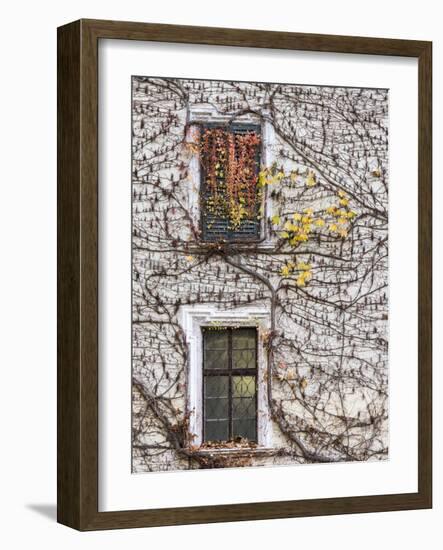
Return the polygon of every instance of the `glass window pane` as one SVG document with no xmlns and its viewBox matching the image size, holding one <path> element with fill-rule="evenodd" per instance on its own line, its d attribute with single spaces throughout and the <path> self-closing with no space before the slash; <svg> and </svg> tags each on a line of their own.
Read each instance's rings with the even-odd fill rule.
<svg viewBox="0 0 443 550">
<path fill-rule="evenodd" d="M 228 369 L 228 353 L 226 349 L 224 350 L 206 350 L 204 356 L 204 368 L 209 370 L 214 369 Z"/>
<path fill-rule="evenodd" d="M 223 441 L 228 439 L 229 433 L 229 419 L 228 376 L 206 376 L 205 379 L 205 431 L 205 441 Z"/>
<path fill-rule="evenodd" d="M 219 398 L 210 397 L 205 399 L 205 417 L 207 420 L 210 419 L 228 420 L 229 416 L 229 402 L 227 397 Z"/>
<path fill-rule="evenodd" d="M 256 390 L 256 383 L 255 376 L 232 376 L 232 393 L 233 397 L 251 397 L 255 396 Z"/>
<path fill-rule="evenodd" d="M 204 336 L 205 350 L 227 350 L 228 346 L 228 332 L 225 330 L 214 329 L 214 330 L 204 330 Z"/>
<path fill-rule="evenodd" d="M 206 398 L 211 397 L 228 397 L 228 376 L 205 376 L 205 386 L 204 390 Z"/>
<path fill-rule="evenodd" d="M 233 350 L 232 355 L 233 369 L 256 369 L 256 353 L 255 349 L 249 349 L 251 350 L 245 349 L 247 350 Z"/>
<path fill-rule="evenodd" d="M 233 331 L 232 342 L 232 346 L 234 350 L 240 350 L 249 349 L 255 350 L 256 346 L 256 328 L 244 328 Z"/>
<path fill-rule="evenodd" d="M 232 414 L 234 419 L 250 418 L 255 417 L 256 413 L 256 403 L 255 396 L 250 398 L 246 397 L 240 398 L 233 398 L 233 410 Z"/>
<path fill-rule="evenodd" d="M 252 441 L 257 441 L 256 430 L 256 418 L 249 418 L 249 419 L 233 420 L 233 438 L 240 437 L 246 438 Z"/>
<path fill-rule="evenodd" d="M 205 434 L 204 441 L 227 441 L 229 436 L 228 433 L 228 420 L 205 420 Z"/>
</svg>

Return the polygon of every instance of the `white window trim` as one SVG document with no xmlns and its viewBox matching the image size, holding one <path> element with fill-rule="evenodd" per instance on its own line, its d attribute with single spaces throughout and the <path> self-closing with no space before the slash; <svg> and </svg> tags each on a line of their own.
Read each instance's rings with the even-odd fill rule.
<svg viewBox="0 0 443 550">
<path fill-rule="evenodd" d="M 189 413 L 189 431 L 193 435 L 192 445 L 200 446 L 202 442 L 203 414 L 202 390 L 203 378 L 202 327 L 209 326 L 227 326 L 256 327 L 259 333 L 270 329 L 270 311 L 264 307 L 246 307 L 229 310 L 219 310 L 215 306 L 201 305 L 193 305 L 191 306 L 182 306 L 179 311 L 179 316 L 188 347 L 189 353 L 187 375 L 187 406 Z M 267 394 L 267 356 L 259 338 L 257 365 L 257 438 L 258 448 L 272 448 L 272 425 Z"/>
<path fill-rule="evenodd" d="M 220 114 L 215 107 L 209 104 L 204 104 L 192 107 L 188 115 L 189 123 L 186 138 L 187 143 L 196 144 L 199 138 L 199 128 L 198 124 L 206 122 L 223 124 L 231 120 L 232 115 Z M 190 191 L 188 195 L 188 210 L 195 227 L 200 227 L 200 188 L 201 180 L 199 156 L 195 149 L 191 149 L 189 167 Z M 261 154 L 262 164 L 267 167 L 271 166 L 275 159 L 273 145 L 275 142 L 275 132 L 271 123 L 266 118 L 262 124 L 262 149 Z M 264 248 L 272 248 L 275 244 L 274 239 L 270 236 L 268 226 L 267 219 L 272 216 L 272 201 L 266 185 L 264 190 L 263 203 L 263 217 L 261 227 L 261 233 L 264 239 L 260 241 L 260 246 Z M 260 118 L 252 114 L 247 114 L 235 118 L 235 122 L 255 124 L 260 124 Z"/>
</svg>

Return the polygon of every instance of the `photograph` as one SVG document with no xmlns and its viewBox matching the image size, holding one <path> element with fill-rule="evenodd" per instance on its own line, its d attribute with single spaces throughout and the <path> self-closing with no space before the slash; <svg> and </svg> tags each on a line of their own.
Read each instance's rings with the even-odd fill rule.
<svg viewBox="0 0 443 550">
<path fill-rule="evenodd" d="M 389 289 L 388 285 L 389 89 L 175 78 L 133 75 L 132 79 L 132 124 L 132 266 L 132 349 L 132 473 L 203 469 L 377 461 L 389 459 Z"/>
</svg>

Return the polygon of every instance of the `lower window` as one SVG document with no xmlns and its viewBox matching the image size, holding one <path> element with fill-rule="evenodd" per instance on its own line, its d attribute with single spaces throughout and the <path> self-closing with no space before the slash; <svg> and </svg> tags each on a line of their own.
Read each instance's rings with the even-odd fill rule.
<svg viewBox="0 0 443 550">
<path fill-rule="evenodd" d="M 257 332 L 255 328 L 203 328 L 203 442 L 220 442 L 244 439 L 253 442 L 257 442 Z"/>
</svg>

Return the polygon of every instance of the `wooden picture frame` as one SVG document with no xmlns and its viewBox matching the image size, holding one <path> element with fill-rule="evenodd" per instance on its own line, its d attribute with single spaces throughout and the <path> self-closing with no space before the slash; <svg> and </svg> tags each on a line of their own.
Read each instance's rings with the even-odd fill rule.
<svg viewBox="0 0 443 550">
<path fill-rule="evenodd" d="M 93 20 L 80 20 L 58 28 L 58 522 L 82 531 L 105 529 L 264 519 L 431 508 L 432 504 L 432 374 L 431 370 L 432 290 L 431 180 L 432 176 L 432 42 L 279 32 Z M 98 512 L 98 205 L 98 43 L 100 39 L 131 40 L 278 49 L 410 57 L 418 59 L 419 118 L 418 122 L 419 262 L 418 443 L 418 492 L 412 493 L 223 505 L 108 512 Z"/>
</svg>

